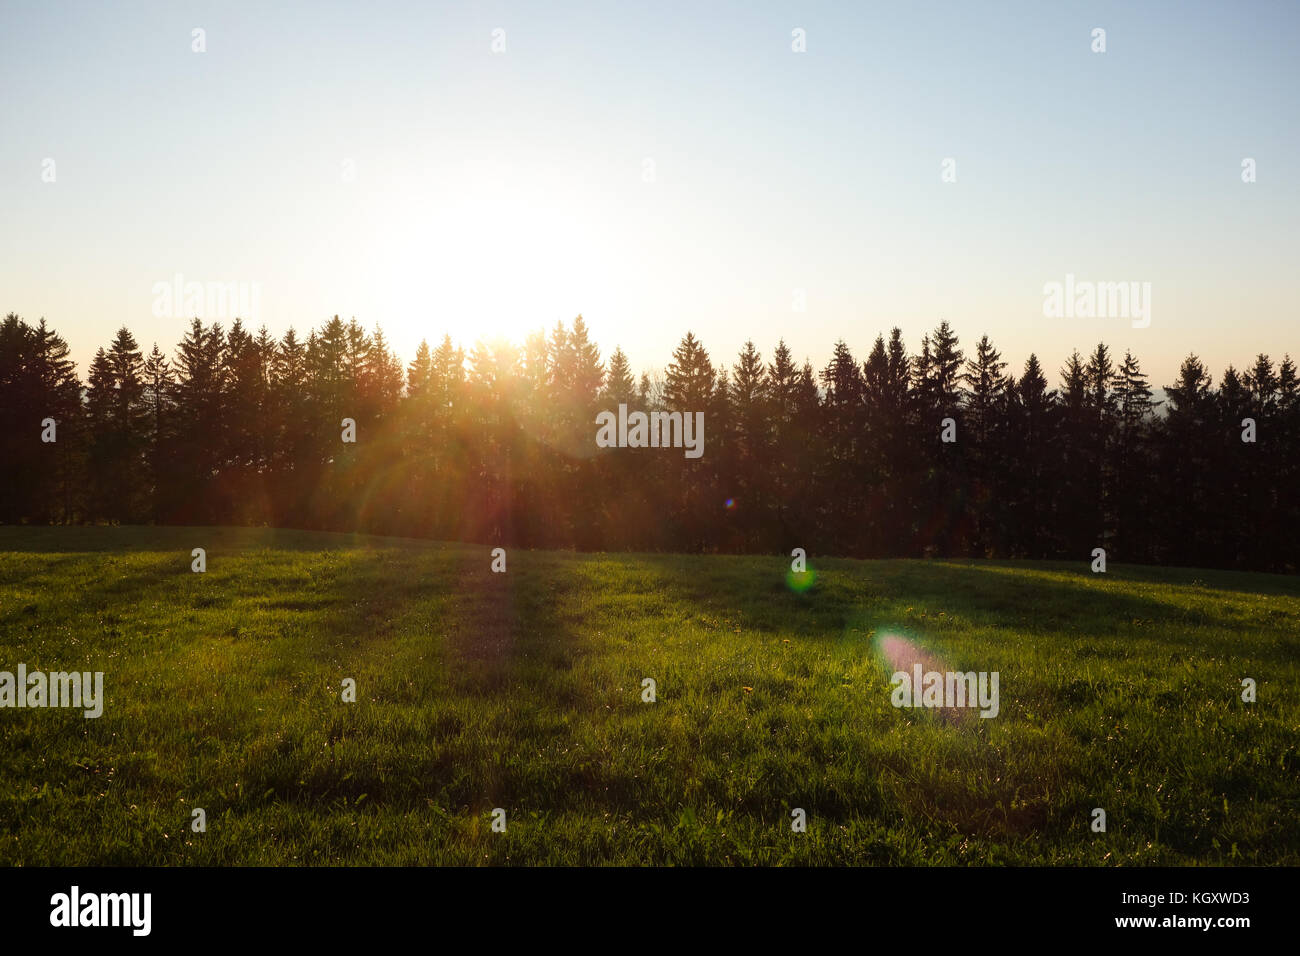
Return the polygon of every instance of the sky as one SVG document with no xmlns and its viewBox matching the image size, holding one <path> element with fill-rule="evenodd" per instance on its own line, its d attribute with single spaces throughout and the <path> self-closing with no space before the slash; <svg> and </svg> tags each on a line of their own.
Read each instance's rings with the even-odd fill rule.
<svg viewBox="0 0 1300 956">
<path fill-rule="evenodd" d="M 1016 371 L 1031 351 L 1054 373 L 1073 349 L 1133 350 L 1156 385 L 1171 384 L 1183 357 L 1194 350 L 1216 373 L 1261 353 L 1300 356 L 1300 123 L 1300 2 L 1042 3 L 615 2 L 105 3 L 0 2 L 0 311 L 47 319 L 69 342 L 81 371 L 121 325 L 171 354 L 189 322 L 183 304 L 160 301 L 161 283 L 235 284 L 257 290 L 255 325 L 305 332 L 335 314 L 380 328 L 407 362 L 421 339 L 515 339 L 582 314 L 605 355 L 620 344 L 637 370 L 663 367 L 688 328 L 728 365 L 748 338 L 768 357 L 779 337 L 819 368 L 841 337 L 863 359 L 876 335 L 898 325 L 910 350 L 942 319 L 951 322 L 967 351 L 986 333 Z M 1149 282 L 1150 319 L 1045 315 L 1045 284 L 1074 282 Z M 1246 158 L 1255 160 L 1255 182 L 1242 182 Z M 1094 52 L 1094 29 L 1105 29 L 1105 52 Z"/>
</svg>

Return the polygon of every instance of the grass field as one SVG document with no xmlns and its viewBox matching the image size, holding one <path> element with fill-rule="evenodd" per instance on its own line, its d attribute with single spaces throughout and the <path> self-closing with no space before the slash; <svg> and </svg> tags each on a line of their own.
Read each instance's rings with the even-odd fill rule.
<svg viewBox="0 0 1300 956">
<path fill-rule="evenodd" d="M 789 558 L 510 552 L 506 574 L 490 574 L 488 547 L 254 529 L 0 528 L 0 670 L 103 670 L 106 704 L 99 720 L 70 709 L 0 709 L 0 864 L 1089 864 L 1300 864 L 1300 580 L 1275 576 L 1112 565 L 1104 576 L 1079 563 L 810 560 L 817 582 L 802 594 L 788 585 Z M 1000 716 L 982 721 L 890 706 L 889 672 L 876 647 L 885 635 L 899 636 L 951 669 L 1000 672 Z M 191 548 L 207 549 L 207 573 L 191 573 Z M 1258 681 L 1258 703 L 1241 702 L 1243 677 Z M 807 833 L 791 832 L 791 809 L 806 809 Z M 194 807 L 207 811 L 207 832 L 190 831 Z M 357 702 L 341 701 L 342 679 L 357 680 Z M 1107 832 L 1090 830 L 1094 807 L 1106 809 Z M 492 832 L 491 811 L 506 809 L 507 832 Z M 657 681 L 657 702 L 642 702 L 644 677 Z"/>
</svg>

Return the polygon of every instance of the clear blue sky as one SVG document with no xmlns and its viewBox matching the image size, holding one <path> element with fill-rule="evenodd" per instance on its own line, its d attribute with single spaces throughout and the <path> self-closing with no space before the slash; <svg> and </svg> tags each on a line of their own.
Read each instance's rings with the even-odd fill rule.
<svg viewBox="0 0 1300 956">
<path fill-rule="evenodd" d="M 969 345 L 986 331 L 1017 368 L 1031 350 L 1055 371 L 1072 348 L 1133 348 L 1158 385 L 1169 384 L 1182 356 L 1195 349 L 1217 373 L 1262 351 L 1300 357 L 1296 301 L 1300 286 L 1300 3 L 498 3 L 4 3 L 0 6 L 0 310 L 49 319 L 70 341 L 81 368 L 122 323 L 171 352 L 186 320 L 152 315 L 153 285 L 180 272 L 187 281 L 261 283 L 261 320 L 277 335 L 291 324 L 303 331 L 335 313 L 382 326 L 407 361 L 421 337 L 511 337 L 583 313 L 606 354 L 620 343 L 638 368 L 661 366 L 688 327 L 727 362 L 750 336 L 767 356 L 779 335 L 819 367 L 841 336 L 863 357 L 877 332 L 901 324 L 909 346 L 945 317 Z M 1135 330 L 1126 319 L 1046 319 L 1042 286 L 1070 273 L 1082 280 L 1151 282 L 1151 327 Z M 1258 182 L 1241 183 L 1242 158 L 1256 159 Z M 1106 29 L 1107 52 L 1091 52 L 1093 27 Z M 957 182 L 941 183 L 941 161 L 955 158 Z M 791 52 L 792 29 L 806 30 L 807 53 Z M 191 52 L 193 27 L 206 30 L 206 53 Z M 55 160 L 56 182 L 42 182 L 44 159 Z M 806 312 L 792 312 L 794 289 L 805 290 Z M 491 52 L 495 28 L 505 30 L 505 52 Z"/>
</svg>

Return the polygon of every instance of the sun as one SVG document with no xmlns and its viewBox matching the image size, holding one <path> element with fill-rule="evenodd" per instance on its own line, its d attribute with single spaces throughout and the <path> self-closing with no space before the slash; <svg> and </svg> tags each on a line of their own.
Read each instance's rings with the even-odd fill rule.
<svg viewBox="0 0 1300 956">
<path fill-rule="evenodd" d="M 395 341 L 434 340 L 446 332 L 462 344 L 504 338 L 521 345 L 529 333 L 582 313 L 585 296 L 599 279 L 608 251 L 600 248 L 601 227 L 583 208 L 554 198 L 498 192 L 418 199 L 402 204 L 396 202 L 372 215 L 366 283 L 373 292 L 374 309 L 380 323 Z"/>
</svg>

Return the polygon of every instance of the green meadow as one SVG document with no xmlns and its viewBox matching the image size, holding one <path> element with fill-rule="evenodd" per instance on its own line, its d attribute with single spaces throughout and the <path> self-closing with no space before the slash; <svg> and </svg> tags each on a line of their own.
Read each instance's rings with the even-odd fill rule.
<svg viewBox="0 0 1300 956">
<path fill-rule="evenodd" d="M 1092 575 L 1087 555 L 1074 563 L 809 559 L 811 575 L 790 579 L 790 558 L 508 551 L 506 574 L 491 573 L 490 547 L 264 529 L 0 527 L 0 670 L 104 671 L 104 715 L 88 720 L 79 709 L 0 709 L 0 865 L 674 864 L 743 865 L 1300 865 L 1300 578 L 1116 565 Z M 999 716 L 894 708 L 880 642 L 895 638 L 951 670 L 1000 673 Z M 207 573 L 191 572 L 192 548 L 206 548 Z M 1242 702 L 1242 678 L 1256 681 L 1258 701 Z M 192 832 L 192 809 L 205 809 L 207 832 Z M 793 809 L 806 810 L 807 832 L 792 832 Z M 1092 831 L 1093 808 L 1106 810 L 1106 832 Z M 493 809 L 506 810 L 506 832 L 492 830 Z M 344 679 L 356 680 L 356 702 L 341 699 Z M 655 680 L 657 700 L 643 702 L 643 679 Z"/>
</svg>

